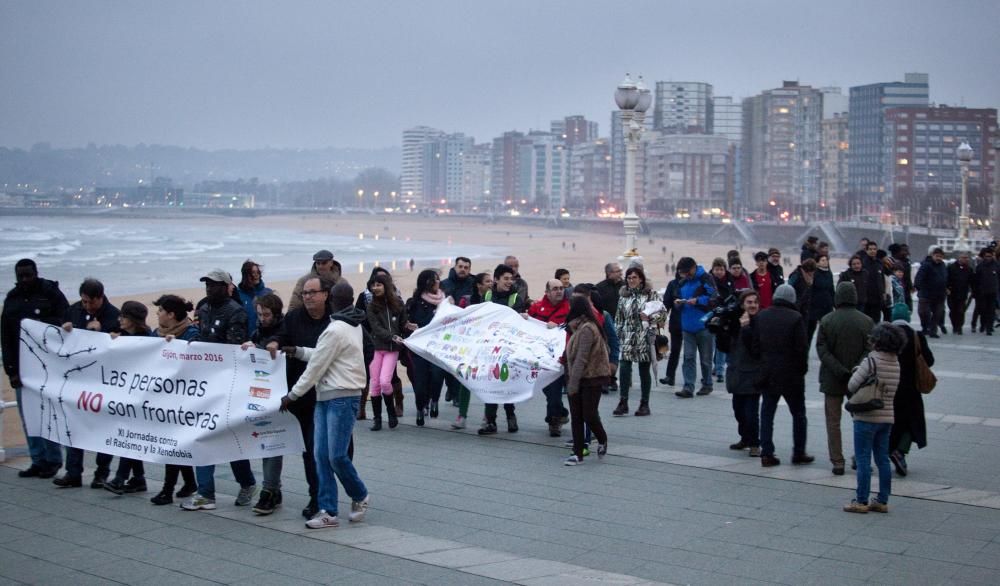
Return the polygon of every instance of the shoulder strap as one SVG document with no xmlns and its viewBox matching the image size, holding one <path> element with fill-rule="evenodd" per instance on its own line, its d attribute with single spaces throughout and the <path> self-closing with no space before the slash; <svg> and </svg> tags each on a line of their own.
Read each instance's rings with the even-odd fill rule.
<svg viewBox="0 0 1000 586">
<path fill-rule="evenodd" d="M 516 305 L 517 299 L 517 295 L 519 295 L 515 292 L 509 296 L 508 301 L 508 307 L 512 308 Z"/>
</svg>

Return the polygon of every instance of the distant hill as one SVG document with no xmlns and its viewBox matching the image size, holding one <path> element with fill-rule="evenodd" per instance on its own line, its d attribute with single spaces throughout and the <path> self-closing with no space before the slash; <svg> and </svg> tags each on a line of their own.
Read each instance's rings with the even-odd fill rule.
<svg viewBox="0 0 1000 586">
<path fill-rule="evenodd" d="M 398 175 L 401 157 L 400 147 L 367 150 L 347 148 L 228 150 L 210 151 L 172 146 L 142 144 L 132 147 L 117 145 L 64 149 L 52 148 L 42 142 L 29 150 L 0 148 L 0 185 L 30 184 L 41 189 L 128 185 L 155 177 L 170 177 L 175 184 L 189 188 L 198 182 L 208 180 L 231 180 L 255 177 L 263 184 L 331 177 L 350 180 L 365 168 L 382 167 Z"/>
</svg>

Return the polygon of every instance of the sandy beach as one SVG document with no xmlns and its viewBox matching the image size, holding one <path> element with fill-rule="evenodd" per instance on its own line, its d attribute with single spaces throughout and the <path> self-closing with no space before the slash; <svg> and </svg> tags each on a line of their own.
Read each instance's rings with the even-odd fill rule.
<svg viewBox="0 0 1000 586">
<path fill-rule="evenodd" d="M 238 219 L 250 236 L 256 227 L 283 227 L 301 232 L 311 240 L 316 240 L 317 236 L 338 234 L 369 238 L 393 238 L 440 242 L 440 258 L 433 262 L 418 263 L 412 272 L 407 267 L 408 258 L 381 261 L 393 275 L 405 297 L 409 297 L 421 268 L 439 268 L 444 279 L 455 256 L 464 255 L 463 245 L 474 244 L 495 250 L 495 257 L 473 259 L 473 273 L 491 271 L 509 253 L 520 259 L 520 272 L 527 281 L 532 298 L 538 298 L 544 291 L 544 285 L 557 268 L 568 268 L 573 283 L 596 282 L 604 279 L 603 266 L 608 262 L 615 261 L 625 248 L 622 234 L 577 231 L 512 224 L 491 224 L 479 219 L 448 217 L 430 218 L 401 215 L 349 216 L 331 214 L 311 216 L 293 215 Z M 648 278 L 654 288 L 663 288 L 667 281 L 664 265 L 685 256 L 692 256 L 707 269 L 713 258 L 723 256 L 733 245 L 728 242 L 697 242 L 659 238 L 650 241 L 640 236 L 638 250 L 643 256 Z M 144 303 L 150 308 L 149 324 L 156 327 L 152 302 L 162 293 L 178 294 L 195 302 L 204 296 L 204 289 L 199 282 L 188 288 L 123 296 L 108 290 L 109 298 L 117 307 L 130 298 Z M 3 413 L 3 445 L 9 447 L 25 444 L 17 411 L 11 408 Z M 374 263 L 368 262 L 343 267 L 343 276 L 352 284 L 356 296 L 364 287 Z M 264 282 L 287 301 L 294 286 L 295 280 L 271 281 L 264 265 Z M 76 284 L 62 282 L 62 289 L 71 303 L 77 301 Z M 203 223 L 209 228 L 220 220 L 215 217 L 179 221 Z M 4 399 L 10 401 L 14 399 L 14 392 L 4 376 Z M 239 265 L 221 267 L 239 280 Z M 311 268 L 311 256 L 301 259 L 303 275 Z M 58 278 L 40 265 L 40 275 L 49 278 Z"/>
</svg>

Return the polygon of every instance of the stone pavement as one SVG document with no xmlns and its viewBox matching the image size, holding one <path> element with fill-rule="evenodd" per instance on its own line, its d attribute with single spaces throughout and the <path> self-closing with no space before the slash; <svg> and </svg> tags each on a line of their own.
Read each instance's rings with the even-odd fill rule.
<svg viewBox="0 0 1000 586">
<path fill-rule="evenodd" d="M 608 396 L 601 407 L 610 436 L 609 456 L 571 469 L 560 464 L 569 451 L 546 433 L 542 398 L 518 406 L 520 433 L 481 438 L 473 426 L 459 433 L 447 428 L 455 409 L 442 405 L 442 416 L 423 429 L 412 426 L 412 402 L 400 428 L 373 433 L 364 422 L 356 429 L 356 464 L 373 497 L 366 522 L 318 532 L 305 529 L 298 511 L 305 504 L 306 484 L 297 457 L 285 460 L 284 508 L 270 517 L 257 517 L 220 494 L 218 511 L 193 513 L 148 504 L 150 494 L 119 497 L 87 488 L 58 490 L 47 481 L 17 478 L 15 468 L 28 465 L 23 457 L 0 467 L 0 583 L 257 584 L 341 583 L 350 584 L 635 584 L 653 582 L 684 584 L 952 584 L 997 584 L 1000 569 L 1000 338 L 966 334 L 933 341 L 940 386 L 927 398 L 929 447 L 911 454 L 909 477 L 894 479 L 889 515 L 850 515 L 839 509 L 853 495 L 854 476 L 833 477 L 829 470 L 815 357 L 808 378 L 810 450 L 818 460 L 811 466 L 789 466 L 791 435 L 788 412 L 778 409 L 775 438 L 783 465 L 770 470 L 726 447 L 737 438 L 729 402 L 720 385 L 711 396 L 681 401 L 667 387 L 654 387 L 650 418 L 611 418 L 615 400 Z M 235 494 L 237 488 L 227 467 L 217 468 L 219 493 Z M 152 491 L 157 490 L 162 467 L 146 466 Z M 845 452 L 850 453 L 850 420 L 844 416 Z M 478 420 L 482 406 L 474 402 L 470 419 Z"/>
</svg>

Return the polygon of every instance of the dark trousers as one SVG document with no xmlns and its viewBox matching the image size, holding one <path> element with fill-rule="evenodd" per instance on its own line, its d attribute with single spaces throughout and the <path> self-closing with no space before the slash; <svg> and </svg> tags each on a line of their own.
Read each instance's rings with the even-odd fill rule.
<svg viewBox="0 0 1000 586">
<path fill-rule="evenodd" d="M 315 498 L 318 493 L 318 477 L 314 455 L 314 414 L 316 402 L 316 392 L 310 392 L 303 397 L 291 403 L 289 410 L 296 418 L 299 423 L 304 443 L 304 451 L 302 455 L 305 475 L 310 497 Z M 353 454 L 353 438 L 352 436 L 351 450 Z"/>
<path fill-rule="evenodd" d="M 926 335 L 937 334 L 938 325 L 943 323 L 945 300 L 939 300 L 933 301 L 925 299 L 918 299 L 918 313 L 921 324 L 922 332 Z"/>
<path fill-rule="evenodd" d="M 620 398 L 627 401 L 632 383 L 632 370 L 633 362 L 626 360 L 622 360 L 619 364 L 619 384 Z M 649 400 L 652 382 L 651 371 L 649 362 L 638 362 L 638 368 L 640 380 L 641 402 L 648 402 Z"/>
<path fill-rule="evenodd" d="M 760 436 L 762 456 L 773 456 L 775 451 L 773 436 L 774 419 L 779 399 L 784 398 L 792 416 L 793 430 L 793 455 L 797 456 L 805 454 L 807 435 L 807 422 L 804 393 L 801 391 L 789 393 L 767 393 L 763 395 L 760 419 Z"/>
<path fill-rule="evenodd" d="M 124 481 L 128 480 L 130 474 L 135 478 L 144 478 L 144 466 L 142 461 L 123 457 L 119 457 L 119 464 L 114 478 Z"/>
<path fill-rule="evenodd" d="M 810 318 L 807 323 L 807 347 L 811 347 L 814 335 L 818 325 L 819 320 Z"/>
<path fill-rule="evenodd" d="M 670 342 L 670 348 L 665 377 L 671 381 L 675 381 L 676 370 L 679 364 L 682 348 L 683 336 L 683 332 L 678 323 L 678 329 L 670 328 L 669 332 Z"/>
<path fill-rule="evenodd" d="M 863 307 L 863 312 L 873 320 L 876 324 L 882 321 L 882 305 L 878 302 L 868 302 Z"/>
<path fill-rule="evenodd" d="M 83 470 L 84 450 L 72 447 L 66 447 L 66 452 L 65 463 L 67 476 L 78 478 L 82 477 Z M 101 453 L 96 454 L 96 464 L 95 477 L 107 478 L 110 474 L 110 465 L 113 459 L 112 455 Z"/>
<path fill-rule="evenodd" d="M 179 476 L 183 476 L 184 486 L 189 487 L 197 486 L 193 467 L 183 465 L 167 464 L 165 467 L 165 472 L 162 491 L 168 493 L 172 492 L 177 482 Z"/>
<path fill-rule="evenodd" d="M 988 332 L 992 333 L 994 330 L 996 306 L 997 301 L 995 292 L 977 295 L 976 304 L 980 309 L 981 328 Z"/>
<path fill-rule="evenodd" d="M 966 310 L 965 301 L 966 295 L 960 296 L 954 295 L 949 297 L 947 302 L 950 321 L 954 332 L 961 330 L 965 323 L 965 314 Z"/>
<path fill-rule="evenodd" d="M 735 418 L 738 424 L 738 431 L 741 442 L 751 447 L 760 447 L 760 404 L 761 394 L 732 394 L 732 406 Z"/>
<path fill-rule="evenodd" d="M 580 384 L 579 391 L 572 395 L 568 395 L 568 399 L 574 452 L 578 458 L 583 458 L 583 452 L 585 429 L 585 424 L 597 439 L 600 444 L 606 444 L 608 440 L 606 432 L 601 421 L 598 408 L 602 393 L 602 384 L 596 382 L 592 384 L 585 379 Z"/>
<path fill-rule="evenodd" d="M 557 380 L 543 388 L 543 393 L 546 399 L 546 413 L 545 422 L 548 423 L 558 422 L 560 418 L 567 416 L 569 413 L 563 405 L 562 400 L 562 396 L 565 383 L 565 376 L 560 376 Z"/>
<path fill-rule="evenodd" d="M 412 380 L 417 409 L 421 410 L 427 407 L 430 402 L 438 403 L 440 397 L 441 389 L 446 373 L 439 367 L 415 354 L 411 354 L 415 379 Z"/>
<path fill-rule="evenodd" d="M 485 406 L 485 417 L 488 422 L 495 423 L 496 421 L 499 404 L 486 403 Z M 515 415 L 515 404 L 510 403 L 504 404 L 504 408 L 506 416 L 509 419 Z"/>
</svg>

